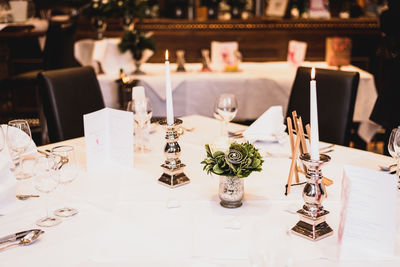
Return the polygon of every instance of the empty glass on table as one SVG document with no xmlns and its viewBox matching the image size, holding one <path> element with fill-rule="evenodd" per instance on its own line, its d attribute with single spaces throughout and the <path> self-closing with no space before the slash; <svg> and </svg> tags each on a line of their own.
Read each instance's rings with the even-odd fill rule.
<svg viewBox="0 0 400 267">
<path fill-rule="evenodd" d="M 398 127 L 393 129 L 390 135 L 388 143 L 388 150 L 391 156 L 396 159 L 396 176 L 399 177 L 399 172 L 400 164 L 399 166 L 400 156 L 400 127 Z M 398 187 L 400 188 L 400 179 Z"/>
<path fill-rule="evenodd" d="M 150 133 L 150 122 L 152 115 L 152 107 L 149 98 L 146 98 L 142 100 L 133 100 L 128 103 L 127 110 L 134 112 L 134 123 L 135 141 L 134 139 L 135 145 L 135 151 L 140 152 L 148 152 L 152 150 L 146 145 L 149 133 Z"/>
<path fill-rule="evenodd" d="M 41 227 L 51 227 L 57 225 L 61 223 L 60 219 L 55 217 L 49 216 L 48 209 L 48 194 L 54 191 L 58 185 L 59 181 L 57 164 L 52 156 L 41 155 L 36 158 L 34 168 L 34 185 L 37 190 L 42 193 L 41 198 L 45 201 L 46 211 L 46 216 L 36 221 L 36 224 Z"/>
<path fill-rule="evenodd" d="M 228 136 L 228 123 L 233 120 L 237 113 L 238 107 L 236 96 L 232 94 L 221 94 L 217 99 L 215 105 L 215 112 L 214 116 L 219 117 L 221 118 L 223 122 L 222 125 L 221 132 L 223 136 Z"/>
<path fill-rule="evenodd" d="M 65 186 L 71 183 L 77 177 L 79 170 L 78 161 L 77 163 L 75 151 L 73 146 L 65 145 L 61 146 L 57 146 L 51 149 L 51 155 L 54 159 L 56 168 L 58 172 L 59 180 L 59 184 Z M 55 215 L 61 217 L 70 217 L 76 215 L 78 212 L 78 210 L 74 208 L 65 206 L 65 207 L 58 209 L 54 212 Z M 66 188 L 64 188 L 64 203 L 68 196 L 68 192 L 66 192 Z"/>
<path fill-rule="evenodd" d="M 24 172 L 22 165 L 23 158 L 23 154 L 29 147 L 32 141 L 30 128 L 28 122 L 25 120 L 13 120 L 8 122 L 7 132 L 6 137 L 7 144 L 9 148 L 11 157 L 14 161 L 15 154 L 17 154 L 18 163 L 16 165 L 14 174 L 17 180 L 20 180 L 29 178 L 32 176 L 29 174 Z"/>
</svg>

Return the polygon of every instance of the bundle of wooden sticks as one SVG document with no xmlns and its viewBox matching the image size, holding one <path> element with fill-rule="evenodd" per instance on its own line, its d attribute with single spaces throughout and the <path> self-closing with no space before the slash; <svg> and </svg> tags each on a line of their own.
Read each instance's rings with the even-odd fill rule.
<svg viewBox="0 0 400 267">
<path fill-rule="evenodd" d="M 291 186 L 296 185 L 301 185 L 306 183 L 304 182 L 300 182 L 299 177 L 299 173 L 305 174 L 302 166 L 298 166 L 298 160 L 299 154 L 308 153 L 308 149 L 306 140 L 306 136 L 308 139 L 310 135 L 310 126 L 308 123 L 305 127 L 307 133 L 305 133 L 303 125 L 302 118 L 298 116 L 296 111 L 292 111 L 292 118 L 288 117 L 287 122 L 290 143 L 291 153 L 291 159 L 292 159 L 288 178 L 287 182 L 285 186 L 285 195 L 290 194 Z M 322 182 L 322 186 L 324 187 L 324 191 L 326 192 L 325 187 L 333 184 L 333 180 L 323 177 Z M 295 184 L 292 184 L 293 175 L 295 178 Z"/>
</svg>

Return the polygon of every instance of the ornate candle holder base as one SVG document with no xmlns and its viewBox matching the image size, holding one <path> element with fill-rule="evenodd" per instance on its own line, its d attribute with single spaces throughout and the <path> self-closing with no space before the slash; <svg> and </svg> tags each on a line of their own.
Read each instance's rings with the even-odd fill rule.
<svg viewBox="0 0 400 267">
<path fill-rule="evenodd" d="M 158 123 L 166 128 L 166 134 L 165 138 L 167 142 L 164 149 L 164 153 L 166 157 L 165 163 L 161 165 L 164 171 L 164 172 L 158 180 L 162 184 L 171 188 L 173 188 L 189 183 L 190 179 L 184 174 L 183 170 L 185 166 L 180 160 L 179 158 L 181 151 L 178 141 L 179 137 L 178 132 L 179 125 L 183 124 L 181 119 L 175 119 L 174 125 L 168 125 L 165 119 Z"/>
<path fill-rule="evenodd" d="M 307 183 L 304 188 L 302 193 L 305 203 L 302 209 L 297 211 L 300 217 L 300 221 L 292 228 L 292 232 L 297 235 L 301 236 L 313 241 L 319 240 L 333 234 L 333 231 L 330 226 L 326 223 L 325 218 L 330 212 L 323 209 L 322 202 L 325 197 L 325 192 L 321 183 L 322 177 L 321 166 L 330 161 L 330 157 L 321 153 L 319 161 L 311 160 L 310 154 L 306 153 L 300 156 L 301 159 L 306 169 L 306 175 Z"/>
</svg>

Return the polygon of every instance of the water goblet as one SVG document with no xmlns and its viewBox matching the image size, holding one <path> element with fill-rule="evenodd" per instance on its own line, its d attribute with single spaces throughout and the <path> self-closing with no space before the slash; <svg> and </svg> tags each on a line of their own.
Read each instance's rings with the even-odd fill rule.
<svg viewBox="0 0 400 267">
<path fill-rule="evenodd" d="M 140 152 L 149 152 L 150 150 L 146 145 L 146 140 L 147 140 L 150 128 L 150 120 L 152 116 L 152 107 L 149 98 L 146 98 L 142 100 L 133 100 L 128 103 L 127 110 L 134 112 L 134 118 L 135 140 L 135 151 Z"/>
<path fill-rule="evenodd" d="M 215 105 L 215 113 L 219 115 L 222 119 L 223 123 L 222 124 L 222 135 L 227 137 L 228 135 L 228 123 L 233 120 L 233 119 L 236 115 L 238 108 L 237 99 L 236 101 L 236 96 L 232 94 L 221 94 L 217 99 Z"/>
<path fill-rule="evenodd" d="M 36 158 L 34 168 L 34 184 L 36 189 L 40 192 L 47 195 L 55 190 L 58 185 L 58 173 L 57 165 L 54 159 L 51 155 L 47 156 L 41 155 Z M 36 221 L 36 224 L 41 227 L 51 227 L 60 224 L 61 220 L 58 218 L 49 216 L 48 209 L 48 196 L 44 198 L 46 209 L 46 216 Z"/>
<path fill-rule="evenodd" d="M 31 133 L 29 125 L 26 120 L 13 120 L 8 122 L 7 132 L 6 137 L 7 143 L 10 150 L 11 158 L 14 159 L 14 153 L 17 153 L 18 162 L 15 169 L 15 176 L 17 180 L 20 180 L 29 178 L 32 176 L 29 174 L 24 172 L 22 167 L 23 155 L 22 155 L 30 145 L 32 140 L 31 137 Z"/>
<path fill-rule="evenodd" d="M 77 176 L 79 171 L 79 167 L 77 162 L 76 157 L 75 151 L 73 146 L 65 145 L 60 145 L 62 146 L 57 146 L 51 149 L 51 155 L 54 159 L 56 168 L 58 169 L 59 185 L 63 185 L 64 187 L 72 182 Z M 65 207 L 58 209 L 54 211 L 54 215 L 61 217 L 70 217 L 75 215 L 79 212 L 77 209 L 65 206 Z M 64 191 L 64 201 L 65 201 L 67 193 L 65 188 Z"/>
</svg>

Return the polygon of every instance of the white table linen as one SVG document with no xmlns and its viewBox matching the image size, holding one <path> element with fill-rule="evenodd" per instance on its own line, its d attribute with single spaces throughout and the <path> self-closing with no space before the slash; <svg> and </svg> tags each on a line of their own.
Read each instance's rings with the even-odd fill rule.
<svg viewBox="0 0 400 267">
<path fill-rule="evenodd" d="M 204 145 L 218 138 L 219 121 L 197 116 L 183 118 L 185 127 L 195 127 L 195 131 L 184 133 L 179 142 L 182 148 L 181 160 L 187 165 L 185 171 L 192 183 L 174 189 L 170 189 L 157 183 L 162 171 L 160 165 L 165 159 L 163 152 L 165 131 L 160 127 L 151 136 L 152 152 L 147 154 L 135 154 L 134 171 L 87 172 L 83 171 L 70 186 L 71 205 L 81 211 L 77 216 L 64 220 L 59 226 L 47 229 L 39 242 L 26 247 L 11 248 L 0 252 L 0 262 L 6 266 L 116 266 L 253 266 L 272 253 L 281 257 L 291 255 L 295 266 L 339 266 L 335 256 L 337 248 L 337 232 L 340 210 L 340 190 L 343 165 L 348 164 L 377 169 L 379 164 L 389 165 L 394 159 L 372 153 L 339 146 L 335 146 L 331 161 L 324 169 L 324 175 L 334 180 L 334 184 L 328 188 L 329 197 L 323 204 L 330 213 L 326 220 L 334 230 L 334 235 L 314 243 L 296 236 L 285 238 L 285 231 L 298 221 L 298 215 L 293 213 L 302 206 L 301 187 L 294 187 L 289 197 L 283 194 L 291 159 L 284 157 L 266 157 L 262 172 L 253 174 L 245 180 L 245 194 L 243 206 L 237 209 L 225 209 L 219 205 L 218 193 L 218 178 L 206 175 L 200 164 L 205 155 Z M 39 199 L 15 203 L 12 213 L 0 217 L 0 236 L 35 227 L 34 221 L 44 215 L 43 196 Z M 400 260 L 399 256 L 390 259 L 365 262 L 361 259 L 351 262 L 340 262 L 341 266 L 398 266 Z M 75 146 L 81 166 L 85 168 L 85 146 L 83 137 L 63 142 Z M 265 144 L 259 145 L 263 155 L 275 146 L 289 155 L 288 144 Z M 60 199 L 56 191 L 50 203 L 50 210 L 61 206 Z M 167 208 L 171 201 L 180 204 L 175 208 Z M 237 125 L 230 125 L 231 131 L 244 127 Z M 23 190 L 29 190 L 28 184 Z"/>
</svg>

